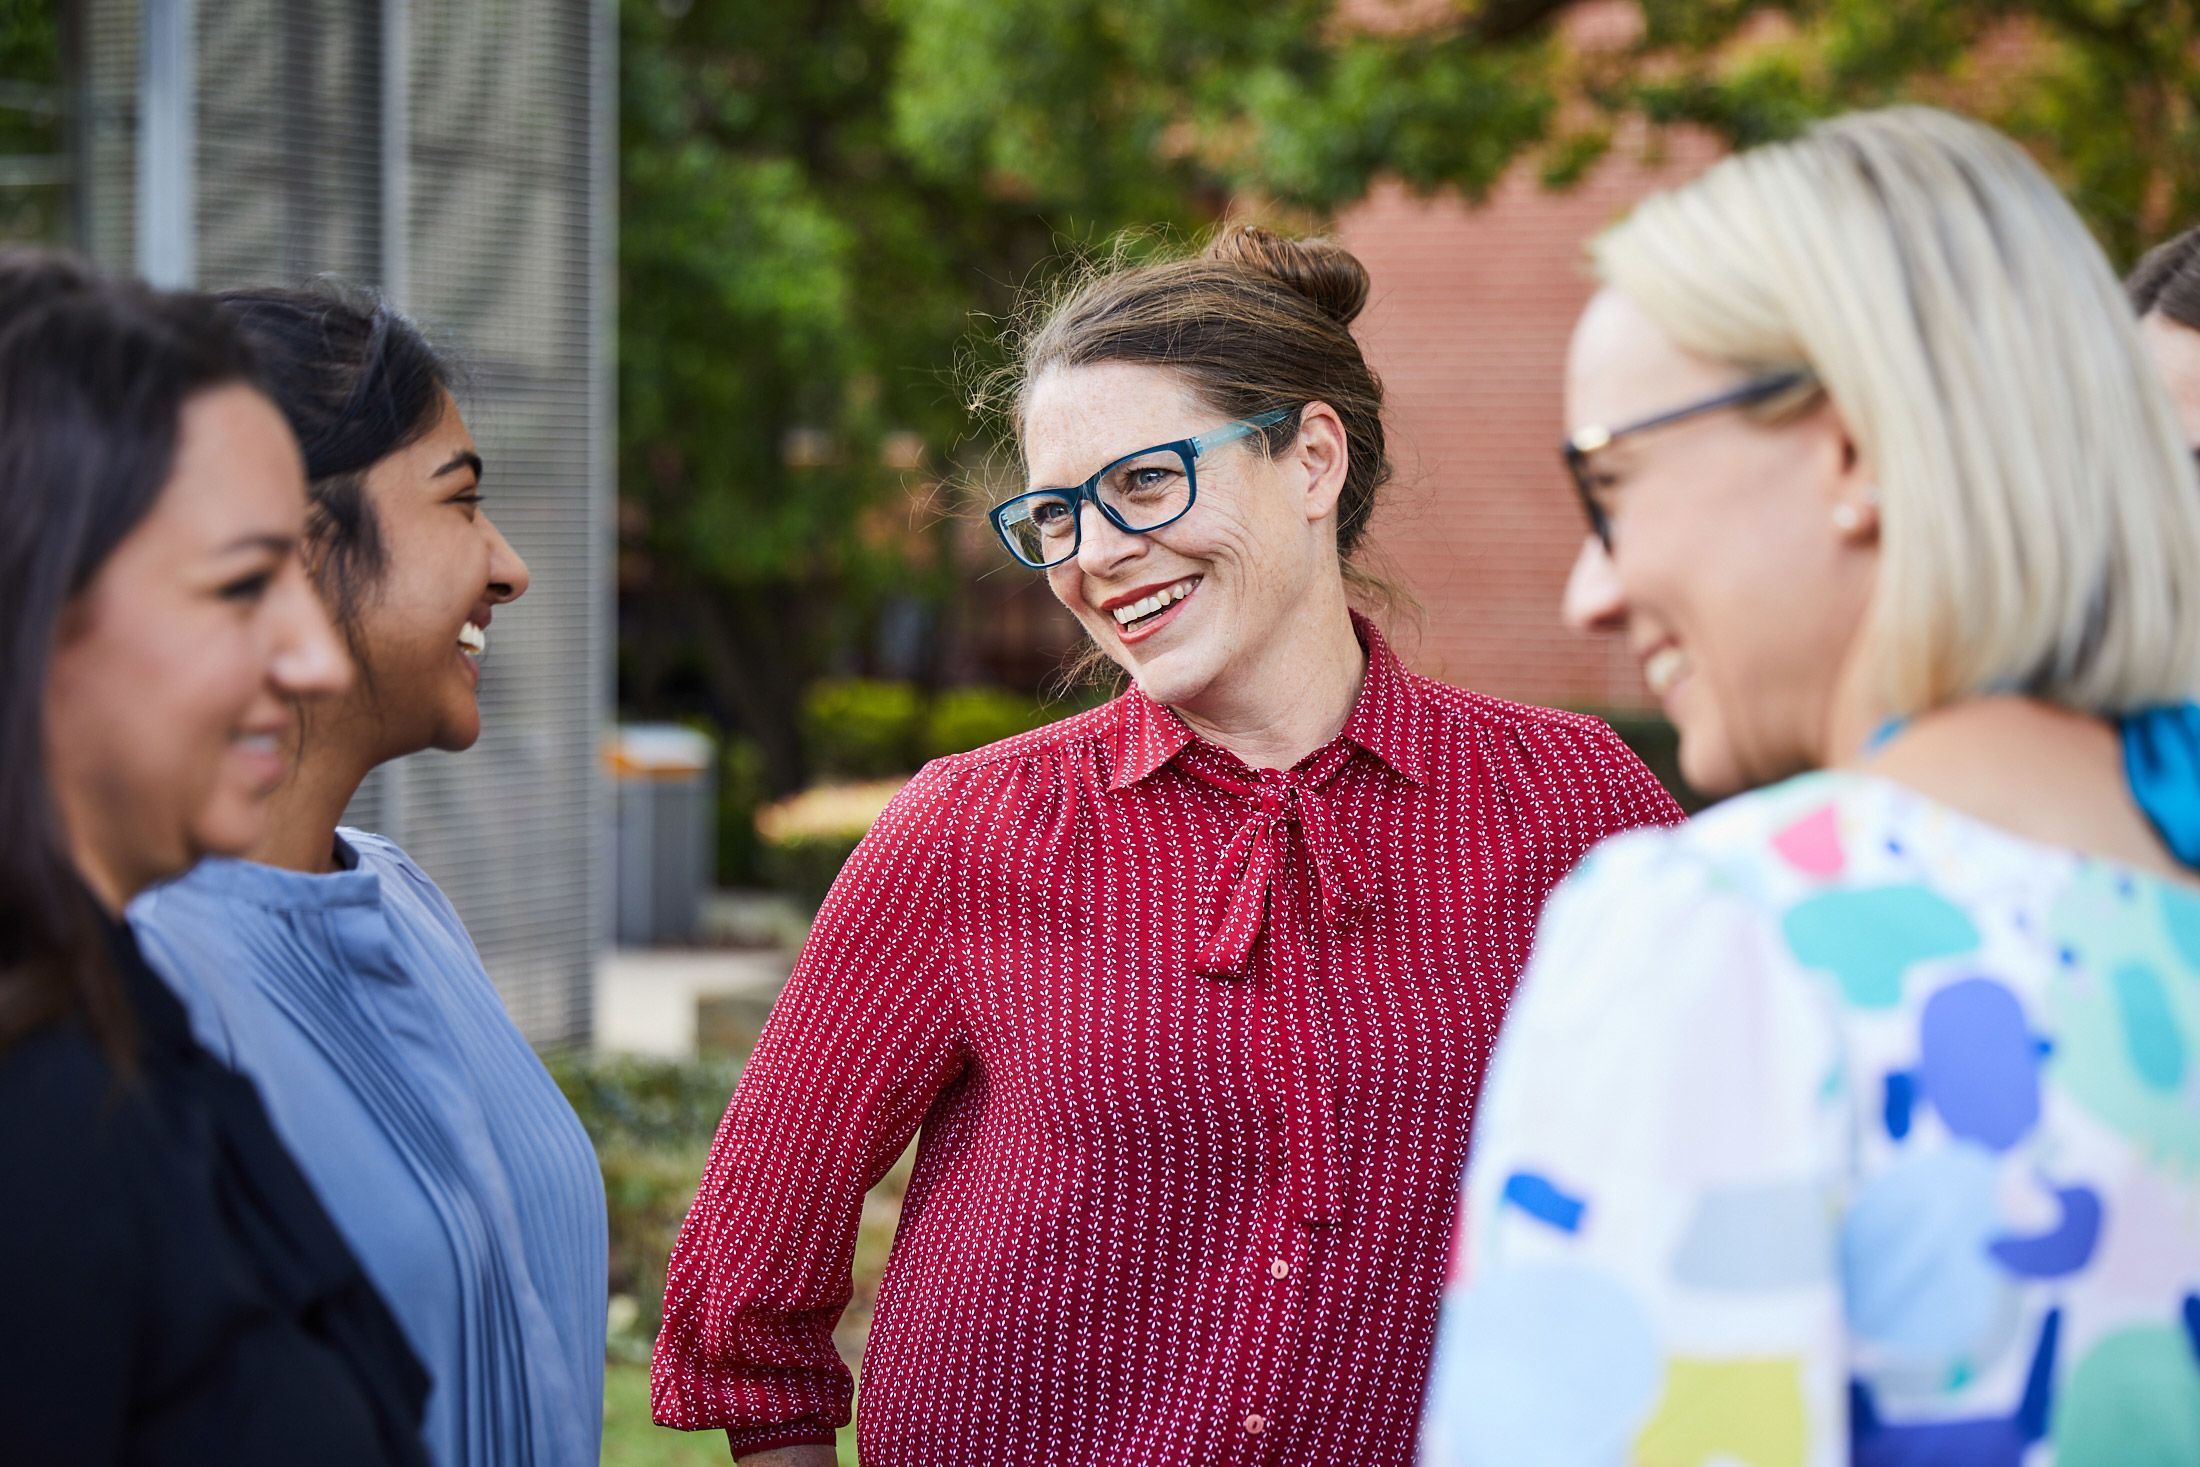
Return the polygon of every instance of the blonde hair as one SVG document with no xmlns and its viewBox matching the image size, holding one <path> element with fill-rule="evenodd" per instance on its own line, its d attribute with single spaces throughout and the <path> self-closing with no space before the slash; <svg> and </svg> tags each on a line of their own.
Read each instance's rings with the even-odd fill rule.
<svg viewBox="0 0 2200 1467">
<path fill-rule="evenodd" d="M 1806 367 L 1831 398 L 1878 483 L 1881 511 L 1879 582 L 1864 637 L 1885 714 L 1905 716 L 1987 692 L 2017 691 L 2104 716 L 2192 696 L 2200 686 L 2200 483 L 2169 403 L 2137 339 L 2119 283 L 2074 212 L 2018 146 L 1986 127 L 1933 109 L 1907 107 L 1848 115 L 1816 126 L 1799 139 L 1732 156 L 1689 185 L 1651 198 L 1591 246 L 1598 278 L 1636 303 L 1683 350 L 1753 370 Z"/>
</svg>

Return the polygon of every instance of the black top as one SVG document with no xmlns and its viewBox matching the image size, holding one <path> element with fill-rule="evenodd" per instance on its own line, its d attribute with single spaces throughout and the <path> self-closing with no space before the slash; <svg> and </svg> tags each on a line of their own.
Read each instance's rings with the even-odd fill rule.
<svg viewBox="0 0 2200 1467">
<path fill-rule="evenodd" d="M 111 934 L 116 963 L 140 1028 L 141 1068 L 121 1078 L 81 1023 L 64 1020 L 0 1051 L 0 1457 L 13 1467 L 108 1464 L 318 1467 L 427 1467 L 419 1429 L 429 1381 L 392 1317 L 273 1130 L 255 1089 L 196 1045 L 181 1005 L 146 966 L 126 928 Z"/>
</svg>

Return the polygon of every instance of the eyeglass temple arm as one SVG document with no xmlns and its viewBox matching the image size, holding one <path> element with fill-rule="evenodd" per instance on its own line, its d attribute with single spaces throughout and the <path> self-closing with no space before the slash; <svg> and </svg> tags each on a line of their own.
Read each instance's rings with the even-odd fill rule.
<svg viewBox="0 0 2200 1467">
<path fill-rule="evenodd" d="M 1267 411 L 1217 430 L 1207 435 L 1196 436 L 1186 441 L 1195 457 L 1212 448 L 1219 447 L 1281 422 L 1297 410 L 1292 408 L 1280 408 Z"/>
<path fill-rule="evenodd" d="M 1570 454 L 1584 454 L 1596 451 L 1617 438 L 1629 436 L 1722 409 L 1758 402 L 1812 381 L 1812 373 L 1797 370 L 1776 374 L 1746 383 L 1728 392 L 1614 429 L 1596 425 L 1585 426 L 1569 436 L 1564 445 Z"/>
</svg>

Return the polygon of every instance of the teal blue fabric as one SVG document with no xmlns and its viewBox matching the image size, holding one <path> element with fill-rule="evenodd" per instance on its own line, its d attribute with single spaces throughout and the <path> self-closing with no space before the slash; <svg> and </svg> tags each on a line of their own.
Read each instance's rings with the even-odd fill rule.
<svg viewBox="0 0 2200 1467">
<path fill-rule="evenodd" d="M 594 1467 L 600 1450 L 608 1253 L 604 1189 L 589 1138 L 543 1065 L 507 1015 L 456 912 L 433 882 L 391 841 L 348 829 L 338 834 L 346 869 L 317 876 L 232 860 L 207 860 L 183 879 L 142 896 L 128 914 L 149 961 L 182 1000 L 199 1043 L 257 1084 L 276 1127 L 433 1377 L 423 1436 L 438 1467 Z"/>
<path fill-rule="evenodd" d="M 2154 708 L 2124 718 L 2120 723 L 2128 780 L 2135 799 L 2180 865 L 2200 870 L 2200 703 L 2188 702 Z"/>
</svg>

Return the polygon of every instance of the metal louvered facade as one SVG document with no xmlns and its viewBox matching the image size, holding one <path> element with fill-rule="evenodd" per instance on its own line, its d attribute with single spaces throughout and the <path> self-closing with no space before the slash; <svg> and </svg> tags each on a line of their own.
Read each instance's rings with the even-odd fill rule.
<svg viewBox="0 0 2200 1467">
<path fill-rule="evenodd" d="M 77 0 L 76 149 L 83 245 L 104 263 L 175 284 L 297 283 L 323 275 L 383 289 L 461 362 L 461 403 L 486 460 L 491 512 L 533 571 L 530 593 L 496 617 L 482 691 L 484 736 L 466 755 L 420 754 L 377 771 L 348 818 L 398 839 L 454 900 L 519 1026 L 539 1046 L 588 1041 L 594 965 L 607 935 L 610 863 L 598 750 L 608 704 L 610 634 L 613 9 L 598 0 Z"/>
</svg>

